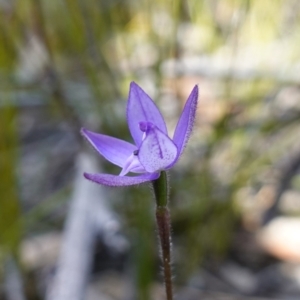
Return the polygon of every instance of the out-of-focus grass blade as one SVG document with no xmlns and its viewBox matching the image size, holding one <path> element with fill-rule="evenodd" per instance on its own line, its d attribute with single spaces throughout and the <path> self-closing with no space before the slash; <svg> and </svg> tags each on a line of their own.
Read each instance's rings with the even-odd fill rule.
<svg viewBox="0 0 300 300">
<path fill-rule="evenodd" d="M 16 110 L 7 103 L 7 105 L 2 106 L 0 110 L 0 258 L 5 256 L 8 252 L 17 255 L 17 252 L 21 236 L 21 215 L 19 201 L 16 187 L 17 187 L 15 171 L 16 173 L 17 141 L 16 118 Z"/>
</svg>

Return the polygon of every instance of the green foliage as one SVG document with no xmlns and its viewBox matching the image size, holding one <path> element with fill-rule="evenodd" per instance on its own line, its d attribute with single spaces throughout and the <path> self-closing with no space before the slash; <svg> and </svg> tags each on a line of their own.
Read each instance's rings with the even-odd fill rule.
<svg viewBox="0 0 300 300">
<path fill-rule="evenodd" d="M 21 237 L 21 217 L 20 206 L 16 186 L 16 160 L 17 142 L 16 119 L 16 111 L 7 102 L 7 105 L 0 108 L 0 118 L 1 122 L 0 131 L 0 168 L 1 172 L 0 177 L 0 253 L 0 264 L 7 254 L 12 254 L 18 257 L 18 248 Z"/>
<path fill-rule="evenodd" d="M 137 287 L 136 296 L 137 299 L 150 299 L 150 289 L 154 276 L 157 272 L 156 263 L 158 260 L 157 250 L 160 248 L 155 246 L 158 241 L 158 237 L 154 236 L 156 232 L 154 214 L 154 200 L 149 193 L 149 188 L 147 187 L 141 188 L 135 188 L 128 192 L 124 193 L 114 193 L 119 200 L 114 202 L 115 209 L 122 213 L 125 219 L 124 224 L 127 229 L 126 234 L 130 241 L 132 246 L 130 258 L 133 264 L 135 273 L 134 275 Z"/>
</svg>

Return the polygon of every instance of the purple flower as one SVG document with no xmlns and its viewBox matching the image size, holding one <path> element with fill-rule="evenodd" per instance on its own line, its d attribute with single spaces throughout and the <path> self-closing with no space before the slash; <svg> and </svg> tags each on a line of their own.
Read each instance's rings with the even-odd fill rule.
<svg viewBox="0 0 300 300">
<path fill-rule="evenodd" d="M 164 119 L 153 101 L 136 83 L 131 82 L 129 96 L 127 107 L 127 120 L 129 128 L 135 144 L 132 144 L 116 138 L 96 133 L 84 129 L 80 130 L 83 135 L 102 156 L 112 163 L 122 168 L 120 175 L 102 174 L 92 174 L 84 173 L 84 177 L 99 184 L 110 186 L 130 186 L 157 179 L 160 175 L 160 171 L 170 169 L 177 162 L 185 147 L 190 136 L 194 123 L 198 98 L 198 86 L 194 87 L 186 103 L 176 127 L 173 140 L 169 137 Z M 129 172 L 142 174 L 137 176 L 124 176 Z"/>
</svg>

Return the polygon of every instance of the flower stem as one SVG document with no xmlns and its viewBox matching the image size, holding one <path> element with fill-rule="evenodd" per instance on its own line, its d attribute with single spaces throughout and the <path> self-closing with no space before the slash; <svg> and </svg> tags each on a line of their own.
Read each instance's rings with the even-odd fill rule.
<svg viewBox="0 0 300 300">
<path fill-rule="evenodd" d="M 167 206 L 168 202 L 168 180 L 166 172 L 162 171 L 161 175 L 158 179 L 153 181 L 153 185 L 156 201 L 156 218 L 159 236 L 161 245 L 163 266 L 164 272 L 164 277 L 167 300 L 173 300 L 172 282 L 171 259 L 171 240 L 170 219 L 170 215 L 169 210 Z"/>
</svg>

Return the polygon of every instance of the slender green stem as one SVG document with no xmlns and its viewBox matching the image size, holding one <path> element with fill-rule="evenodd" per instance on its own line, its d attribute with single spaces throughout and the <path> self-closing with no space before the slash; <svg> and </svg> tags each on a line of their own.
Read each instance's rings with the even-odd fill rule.
<svg viewBox="0 0 300 300">
<path fill-rule="evenodd" d="M 156 218 L 159 236 L 161 245 L 163 266 L 164 272 L 164 277 L 167 300 L 173 300 L 172 280 L 171 259 L 171 240 L 170 219 L 170 215 L 169 210 L 167 206 L 168 202 L 168 180 L 166 172 L 162 171 L 160 176 L 157 180 L 153 181 L 153 185 L 156 201 Z"/>
<path fill-rule="evenodd" d="M 153 181 L 152 180 L 155 195 L 156 205 L 159 207 L 163 207 L 167 206 L 168 202 L 169 195 L 168 178 L 167 173 L 164 171 L 162 171 L 160 177 L 157 179 Z"/>
</svg>

